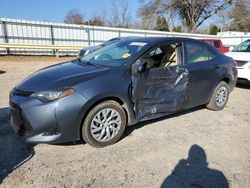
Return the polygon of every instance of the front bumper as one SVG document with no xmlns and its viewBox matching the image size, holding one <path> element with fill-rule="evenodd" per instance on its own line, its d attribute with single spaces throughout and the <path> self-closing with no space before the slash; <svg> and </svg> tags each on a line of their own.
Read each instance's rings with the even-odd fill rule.
<svg viewBox="0 0 250 188">
<path fill-rule="evenodd" d="M 10 97 L 9 103 L 11 114 L 11 124 L 15 132 L 19 134 L 26 142 L 31 143 L 59 143 L 75 141 L 80 139 L 80 131 L 81 123 L 83 115 L 84 104 L 87 104 L 87 99 L 78 93 L 77 92 L 73 94 L 62 99 L 58 100 L 48 103 L 44 103 L 37 99 L 32 97 L 26 96 L 22 96 L 14 95 Z"/>
</svg>

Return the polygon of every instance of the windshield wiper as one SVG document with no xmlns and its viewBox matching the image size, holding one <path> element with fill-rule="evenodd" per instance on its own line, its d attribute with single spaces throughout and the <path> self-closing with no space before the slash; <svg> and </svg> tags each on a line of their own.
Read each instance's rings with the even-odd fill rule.
<svg viewBox="0 0 250 188">
<path fill-rule="evenodd" d="M 74 60 L 77 61 L 78 64 L 84 64 L 98 68 L 99 68 L 99 66 L 88 61 L 83 60 L 85 61 L 81 60 L 81 58 L 78 58 Z"/>
<path fill-rule="evenodd" d="M 99 68 L 99 66 L 88 61 L 84 61 L 84 64 L 89 65 L 94 67 Z M 82 61 L 81 60 L 81 62 L 82 62 Z"/>
</svg>

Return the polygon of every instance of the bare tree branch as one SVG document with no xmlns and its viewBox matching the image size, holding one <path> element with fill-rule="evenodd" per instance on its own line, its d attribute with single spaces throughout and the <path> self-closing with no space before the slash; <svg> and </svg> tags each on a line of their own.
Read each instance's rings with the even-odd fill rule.
<svg viewBox="0 0 250 188">
<path fill-rule="evenodd" d="M 84 18 L 83 14 L 80 13 L 80 11 L 76 9 L 73 9 L 69 11 L 68 12 L 64 19 L 64 23 L 73 24 L 83 24 L 84 22 Z"/>
<path fill-rule="evenodd" d="M 146 11 L 147 13 L 148 14 L 155 15 L 171 13 L 178 13 L 179 18 L 183 20 L 189 32 L 195 32 L 199 26 L 203 24 L 206 20 L 210 18 L 216 14 L 220 11 L 226 9 L 227 6 L 232 4 L 232 0 L 150 0 L 152 1 L 147 1 L 144 5 L 140 10 L 140 14 L 145 14 Z"/>
</svg>

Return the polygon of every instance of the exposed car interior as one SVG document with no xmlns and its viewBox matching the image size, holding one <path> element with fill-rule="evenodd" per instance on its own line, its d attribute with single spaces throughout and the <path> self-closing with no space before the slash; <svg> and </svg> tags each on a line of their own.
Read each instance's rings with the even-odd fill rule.
<svg viewBox="0 0 250 188">
<path fill-rule="evenodd" d="M 181 46 L 181 44 L 166 44 L 168 45 L 163 45 L 156 48 L 152 50 L 144 56 L 143 56 L 141 60 L 147 62 L 147 67 L 148 69 L 160 67 L 164 67 L 175 66 L 179 64 L 179 50 Z"/>
</svg>

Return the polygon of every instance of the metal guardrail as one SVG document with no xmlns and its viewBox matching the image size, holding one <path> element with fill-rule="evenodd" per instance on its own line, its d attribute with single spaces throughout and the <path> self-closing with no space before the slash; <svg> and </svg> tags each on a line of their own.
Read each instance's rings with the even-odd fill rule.
<svg viewBox="0 0 250 188">
<path fill-rule="evenodd" d="M 223 45 L 227 47 L 236 46 L 242 42 L 250 38 L 250 33 L 244 33 L 240 35 L 229 32 L 230 36 L 224 35 L 223 32 L 216 36 L 214 35 L 209 35 L 190 33 L 182 33 L 158 31 L 134 29 L 122 28 L 117 28 L 97 26 L 67 24 L 47 22 L 24 20 L 4 18 L 0 18 L 0 44 L 2 44 L 2 49 L 0 45 L 0 54 L 9 55 L 7 54 L 20 55 L 26 54 L 33 55 L 39 55 L 43 54 L 48 55 L 56 55 L 55 52 L 62 54 L 67 55 L 76 55 L 76 51 L 73 51 L 85 46 L 94 46 L 115 37 L 135 36 L 142 37 L 155 37 L 159 36 L 172 37 L 186 37 L 199 39 L 204 38 L 218 38 L 222 40 Z M 69 52 L 65 52 L 68 48 Z"/>
<path fill-rule="evenodd" d="M 38 49 L 56 49 L 60 50 L 58 49 L 71 50 L 78 50 L 82 48 L 84 47 L 82 46 L 76 46 L 60 45 L 46 45 L 38 44 L 40 45 L 30 44 L 24 44 L 8 43 L 0 43 L 0 48 L 21 48 Z"/>
<path fill-rule="evenodd" d="M 4 48 L 8 49 L 11 48 L 15 48 L 32 49 L 48 49 L 55 50 L 55 54 L 58 58 L 59 56 L 59 50 L 79 50 L 84 47 L 82 46 L 77 46 L 61 45 L 46 45 L 38 44 L 40 45 L 32 44 L 24 44 L 8 43 L 0 43 L 0 48 Z"/>
</svg>

